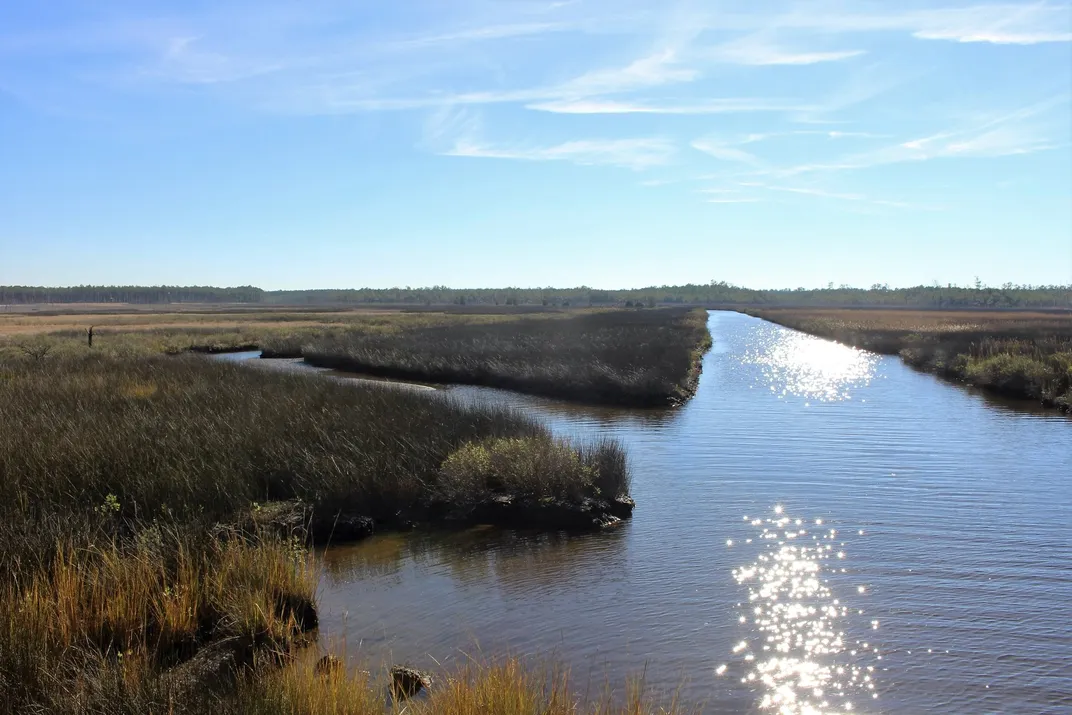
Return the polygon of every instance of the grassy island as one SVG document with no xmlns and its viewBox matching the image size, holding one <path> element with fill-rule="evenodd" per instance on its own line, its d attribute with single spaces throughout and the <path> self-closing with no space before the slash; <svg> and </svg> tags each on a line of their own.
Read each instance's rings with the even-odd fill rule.
<svg viewBox="0 0 1072 715">
<path fill-rule="evenodd" d="M 281 351 L 302 355 L 310 364 L 378 376 L 434 382 L 482 385 L 582 402 L 644 406 L 675 405 L 687 399 L 695 391 L 702 353 L 711 345 L 704 310 L 671 309 L 582 312 L 551 319 L 523 318 L 502 321 L 413 328 L 390 333 L 368 334 L 353 331 L 322 336 Z"/>
</svg>

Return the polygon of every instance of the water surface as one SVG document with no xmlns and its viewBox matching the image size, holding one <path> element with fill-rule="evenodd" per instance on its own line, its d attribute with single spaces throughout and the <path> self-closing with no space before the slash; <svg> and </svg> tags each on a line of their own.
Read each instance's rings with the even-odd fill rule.
<svg viewBox="0 0 1072 715">
<path fill-rule="evenodd" d="M 408 662 L 433 668 L 474 652 L 555 656 L 572 667 L 574 681 L 601 683 L 645 670 L 648 684 L 705 704 L 708 712 L 1058 713 L 1072 710 L 1072 421 L 1055 413 L 1018 411 L 906 368 L 897 359 L 871 355 L 735 313 L 714 312 L 709 321 L 716 346 L 706 358 L 697 397 L 680 410 L 640 411 L 582 407 L 479 388 L 453 388 L 460 399 L 500 401 L 537 412 L 561 435 L 621 438 L 630 452 L 637 509 L 632 521 L 605 533 L 576 537 L 478 530 L 463 533 L 386 535 L 327 551 L 321 599 L 325 640 L 343 640 L 353 660 Z"/>
</svg>

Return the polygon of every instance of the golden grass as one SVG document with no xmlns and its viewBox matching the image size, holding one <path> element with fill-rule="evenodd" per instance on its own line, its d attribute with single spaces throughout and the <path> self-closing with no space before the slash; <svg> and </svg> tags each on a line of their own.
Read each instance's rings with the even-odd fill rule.
<svg viewBox="0 0 1072 715">
<path fill-rule="evenodd" d="M 516 313 L 464 313 L 445 309 L 438 311 L 404 312 L 398 309 L 355 309 L 324 311 L 278 310 L 211 311 L 135 310 L 97 314 L 79 311 L 79 305 L 54 308 L 45 314 L 29 312 L 0 313 L 0 336 L 25 336 L 70 331 L 83 331 L 93 326 L 96 333 L 101 333 L 163 329 L 177 331 L 197 329 L 214 329 L 226 331 L 283 326 L 287 328 L 323 326 L 349 326 L 373 331 L 398 328 L 461 323 L 489 323 L 526 317 L 545 319 L 566 314 L 562 312 Z M 588 309 L 576 309 L 569 314 L 594 311 Z"/>
<path fill-rule="evenodd" d="M 141 532 L 133 543 L 60 543 L 48 564 L 19 564 L 0 588 L 0 689 L 5 695 L 0 712 L 63 709 L 81 699 L 87 689 L 99 689 L 106 678 L 118 678 L 133 692 L 147 689 L 166 667 L 189 657 L 205 644 L 236 635 L 262 647 L 288 648 L 296 636 L 313 625 L 309 619 L 319 573 L 304 551 L 286 542 L 271 540 L 213 539 L 152 527 Z"/>
<path fill-rule="evenodd" d="M 200 628 L 230 635 L 251 635 L 283 642 L 294 629 L 293 614 L 280 609 L 276 596 L 289 594 L 312 602 L 318 576 L 310 560 L 286 543 L 270 541 L 251 543 L 234 538 L 202 550 L 182 541 L 148 545 L 144 533 L 138 546 L 123 547 L 114 542 L 90 547 L 59 546 L 50 565 L 39 571 L 20 574 L 3 590 L 8 618 L 16 618 L 22 628 L 34 633 L 37 642 L 56 652 L 90 644 L 106 651 L 148 650 L 165 657 L 169 650 L 195 641 Z"/>
<path fill-rule="evenodd" d="M 543 667 L 527 663 L 515 657 L 486 662 L 470 661 L 457 671 L 433 675 L 435 681 L 430 693 L 395 703 L 388 696 L 387 675 L 375 679 L 366 671 L 320 675 L 308 664 L 288 668 L 255 682 L 249 682 L 223 710 L 236 715 L 368 715 L 476 715 L 674 715 L 687 712 L 673 693 L 662 703 L 646 689 L 642 678 L 629 679 L 623 690 L 616 692 L 606 683 L 593 693 L 590 687 L 580 691 L 574 688 L 568 671 L 556 666 Z"/>
</svg>

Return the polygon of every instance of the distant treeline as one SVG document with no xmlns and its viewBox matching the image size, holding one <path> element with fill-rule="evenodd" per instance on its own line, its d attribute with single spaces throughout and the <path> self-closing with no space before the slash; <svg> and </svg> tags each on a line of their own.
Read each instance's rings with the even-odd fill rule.
<svg viewBox="0 0 1072 715">
<path fill-rule="evenodd" d="M 710 283 L 617 290 L 603 290 L 584 287 L 563 289 L 547 288 L 454 289 L 441 286 L 421 288 L 267 291 L 251 286 L 229 288 L 164 286 L 150 287 L 77 286 L 60 288 L 0 286 L 0 304 L 53 303 L 241 303 L 304 306 L 329 305 L 503 305 L 584 306 L 621 305 L 650 306 L 668 304 L 701 305 L 746 305 L 872 307 L 981 308 L 1072 308 L 1072 286 L 1040 286 L 1004 284 L 1000 287 L 939 285 L 893 288 L 882 284 L 860 289 L 847 286 L 807 289 L 755 290 L 715 281 Z"/>
<path fill-rule="evenodd" d="M 250 286 L 223 288 L 204 286 L 92 286 L 57 287 L 8 286 L 0 285 L 0 304 L 63 303 L 118 303 L 141 304 L 176 303 L 259 303 L 265 301 L 266 291 Z"/>
</svg>

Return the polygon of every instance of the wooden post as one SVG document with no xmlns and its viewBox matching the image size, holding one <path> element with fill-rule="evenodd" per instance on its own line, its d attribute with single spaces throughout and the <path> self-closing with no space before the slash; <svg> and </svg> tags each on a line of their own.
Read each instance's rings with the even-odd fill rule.
<svg viewBox="0 0 1072 715">
<path fill-rule="evenodd" d="M 92 348 L 94 331 L 94 326 L 90 326 L 87 331 L 88 335 L 88 347 Z"/>
</svg>

